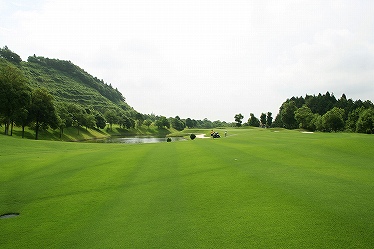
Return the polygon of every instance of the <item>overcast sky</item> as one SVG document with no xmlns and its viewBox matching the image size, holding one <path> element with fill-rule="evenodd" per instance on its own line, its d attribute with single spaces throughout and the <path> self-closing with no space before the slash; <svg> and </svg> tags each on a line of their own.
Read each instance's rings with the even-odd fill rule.
<svg viewBox="0 0 374 249">
<path fill-rule="evenodd" d="M 34 55 L 71 61 L 92 75 L 104 80 L 122 93 L 129 104 L 141 113 L 187 118 L 234 121 L 234 114 L 243 113 L 245 122 L 252 112 L 258 117 L 263 112 L 272 112 L 275 118 L 281 104 L 289 97 L 331 92 L 339 99 L 342 93 L 355 100 L 374 100 L 374 1 L 283 0 L 266 1 L 212 0 L 132 0 L 0 0 L 0 47 L 7 46 L 26 60 L 28 56 Z"/>
</svg>

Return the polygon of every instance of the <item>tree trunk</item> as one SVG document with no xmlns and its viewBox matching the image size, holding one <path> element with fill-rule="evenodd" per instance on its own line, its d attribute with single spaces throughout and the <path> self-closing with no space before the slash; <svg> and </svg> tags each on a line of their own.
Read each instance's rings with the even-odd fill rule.
<svg viewBox="0 0 374 249">
<path fill-rule="evenodd" d="M 7 135 L 8 135 L 9 131 L 10 120 L 8 118 L 5 122 L 5 129 L 4 134 Z"/>
<path fill-rule="evenodd" d="M 22 125 L 22 138 L 24 138 L 24 135 L 25 125 Z"/>
<path fill-rule="evenodd" d="M 35 140 L 38 140 L 39 127 L 39 123 L 37 120 L 35 128 Z"/>
<path fill-rule="evenodd" d="M 13 126 L 14 122 L 12 120 L 11 122 L 11 131 L 10 136 L 12 136 L 13 132 Z"/>
</svg>

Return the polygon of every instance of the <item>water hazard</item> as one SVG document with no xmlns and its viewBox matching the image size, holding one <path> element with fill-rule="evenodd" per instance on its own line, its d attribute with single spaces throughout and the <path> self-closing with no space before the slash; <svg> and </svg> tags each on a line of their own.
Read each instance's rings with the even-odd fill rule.
<svg viewBox="0 0 374 249">
<path fill-rule="evenodd" d="M 19 213 L 8 213 L 0 215 L 0 219 L 4 219 L 13 218 L 19 216 Z"/>
<path fill-rule="evenodd" d="M 103 139 L 98 139 L 89 141 L 87 142 L 107 143 L 119 143 L 132 144 L 151 143 L 156 143 L 167 142 L 167 138 L 165 137 L 161 137 L 143 136 L 135 136 L 131 137 L 110 137 Z M 171 142 L 185 140 L 183 137 L 171 137 Z"/>
</svg>

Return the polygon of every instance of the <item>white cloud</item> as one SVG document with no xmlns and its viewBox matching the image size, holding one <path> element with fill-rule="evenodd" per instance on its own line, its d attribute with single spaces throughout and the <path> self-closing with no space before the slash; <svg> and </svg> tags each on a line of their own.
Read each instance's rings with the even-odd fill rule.
<svg viewBox="0 0 374 249">
<path fill-rule="evenodd" d="M 316 33 L 312 43 L 305 43 L 299 44 L 293 47 L 280 57 L 276 67 L 267 69 L 270 71 L 275 71 L 274 75 L 281 83 L 278 88 L 278 91 L 287 92 L 298 95 L 323 93 L 327 91 L 334 92 L 340 95 L 345 92 L 349 97 L 371 99 L 374 93 L 373 83 L 374 69 L 374 44 L 362 41 L 359 36 L 347 30 L 333 30 L 329 29 Z"/>
<path fill-rule="evenodd" d="M 242 0 L 230 1 L 176 1 L 172 0 L 154 1 L 146 0 L 132 1 L 40 0 L 36 6 L 32 5 L 33 1 L 22 1 L 22 8 L 0 0 L 0 11 L 8 10 L 7 21 L 2 23 L 0 31 L 0 40 L 25 59 L 34 53 L 46 57 L 70 60 L 92 74 L 118 88 L 125 96 L 129 104 L 140 112 L 183 117 L 218 119 L 232 121 L 235 114 L 241 112 L 246 118 L 252 112 L 259 116 L 263 112 L 271 111 L 275 116 L 281 103 L 289 97 L 328 91 L 354 98 L 369 99 L 373 97 L 373 49 L 374 39 L 372 10 L 374 6 L 372 1 L 353 2 L 349 1 L 246 1 Z"/>
</svg>

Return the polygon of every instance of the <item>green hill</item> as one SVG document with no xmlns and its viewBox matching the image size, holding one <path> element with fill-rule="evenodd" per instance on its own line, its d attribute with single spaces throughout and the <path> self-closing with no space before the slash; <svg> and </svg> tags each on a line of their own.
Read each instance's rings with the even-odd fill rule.
<svg viewBox="0 0 374 249">
<path fill-rule="evenodd" d="M 37 140 L 39 131 L 49 131 L 48 127 L 53 129 L 60 128 L 60 139 L 64 133 L 65 128 L 76 127 L 78 131 L 84 128 L 97 130 L 105 128 L 106 123 L 114 124 L 118 124 L 121 130 L 119 134 L 130 132 L 126 129 L 134 129 L 136 120 L 143 120 L 143 115 L 134 110 L 126 101 L 123 95 L 111 85 L 93 76 L 78 66 L 69 61 L 47 58 L 39 56 L 29 56 L 27 61 L 22 61 L 20 57 L 6 46 L 0 49 L 0 108 L 0 128 L 4 123 L 4 134 L 12 135 L 15 127 L 22 127 L 22 137 L 24 137 L 24 132 L 27 127 L 31 130 L 35 130 Z M 52 106 L 48 111 L 40 111 L 49 105 L 47 98 Z M 42 105 L 37 106 L 40 101 L 44 101 Z"/>
<path fill-rule="evenodd" d="M 116 89 L 93 76 L 71 62 L 62 60 L 45 58 L 43 57 L 30 56 L 27 62 L 22 62 L 21 67 L 25 75 L 28 79 L 31 87 L 45 87 L 55 98 L 57 102 L 71 102 L 76 103 L 85 107 L 89 107 L 102 113 L 109 109 L 120 110 L 126 111 L 130 114 L 135 113 L 134 109 L 127 104 L 122 94 Z"/>
</svg>

